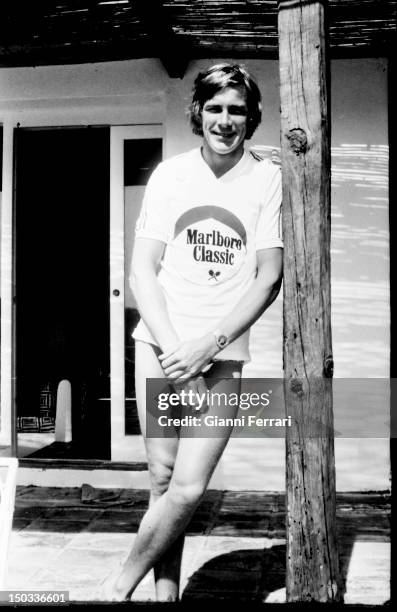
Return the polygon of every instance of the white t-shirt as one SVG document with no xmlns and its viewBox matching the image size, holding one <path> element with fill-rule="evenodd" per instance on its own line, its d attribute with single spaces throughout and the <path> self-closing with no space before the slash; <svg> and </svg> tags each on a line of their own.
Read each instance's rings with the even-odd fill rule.
<svg viewBox="0 0 397 612">
<path fill-rule="evenodd" d="M 259 161 L 251 154 L 245 151 L 239 162 L 225 174 L 217 178 L 202 157 L 201 150 L 198 148 L 160 163 L 151 176 L 146 189 L 141 212 L 136 227 L 136 237 L 156 239 L 166 244 L 158 279 L 163 290 L 170 319 L 181 340 L 193 339 L 216 329 L 220 321 L 227 315 L 250 288 L 256 275 L 256 250 L 283 246 L 281 235 L 281 169 L 268 160 Z M 246 361 L 250 359 L 248 347 L 249 329 L 218 354 L 217 359 Z M 133 334 L 135 339 L 157 344 L 141 319 Z"/>
</svg>

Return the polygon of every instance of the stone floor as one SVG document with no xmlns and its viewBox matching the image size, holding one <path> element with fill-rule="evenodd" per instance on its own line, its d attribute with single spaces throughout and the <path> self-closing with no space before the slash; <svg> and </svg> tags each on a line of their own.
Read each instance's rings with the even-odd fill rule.
<svg viewBox="0 0 397 612">
<path fill-rule="evenodd" d="M 147 506 L 148 490 L 18 486 L 10 547 L 6 588 L 10 590 L 68 590 L 72 600 L 95 601 L 100 600 L 100 585 L 116 564 L 126 556 L 136 536 L 136 530 Z M 284 494 L 259 491 L 231 491 L 209 490 L 196 512 L 187 531 L 181 578 L 182 601 L 236 599 L 252 602 L 285 602 L 285 551 Z M 383 604 L 389 599 L 390 563 L 390 538 L 389 527 L 390 499 L 387 492 L 338 493 L 337 510 L 341 565 L 346 587 L 345 603 Z M 140 584 L 133 597 L 137 602 L 154 600 L 153 580 L 150 573 Z"/>
</svg>

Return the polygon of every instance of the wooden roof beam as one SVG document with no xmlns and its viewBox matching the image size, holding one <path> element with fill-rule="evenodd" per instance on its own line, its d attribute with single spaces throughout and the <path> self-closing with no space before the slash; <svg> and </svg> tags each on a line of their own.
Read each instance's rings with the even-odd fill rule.
<svg viewBox="0 0 397 612">
<path fill-rule="evenodd" d="M 190 60 L 190 48 L 188 44 L 175 33 L 169 22 L 167 11 L 164 6 L 163 0 L 153 0 L 149 2 L 146 0 L 138 0 L 135 5 L 136 13 L 143 27 L 148 33 L 153 45 L 153 55 L 159 57 L 168 74 L 172 78 L 183 78 L 185 72 Z"/>
</svg>

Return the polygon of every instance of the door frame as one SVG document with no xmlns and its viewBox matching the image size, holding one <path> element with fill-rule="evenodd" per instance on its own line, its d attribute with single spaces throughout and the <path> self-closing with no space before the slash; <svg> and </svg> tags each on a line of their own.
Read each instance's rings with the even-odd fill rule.
<svg viewBox="0 0 397 612">
<path fill-rule="evenodd" d="M 132 437 L 125 434 L 125 298 L 124 292 L 125 286 L 125 244 L 124 221 L 125 208 L 124 187 L 124 140 L 160 138 L 164 141 L 164 130 L 162 124 L 128 126 L 111 126 L 110 131 L 110 339 L 111 439 L 111 461 L 134 461 L 133 448 L 130 442 Z"/>
<path fill-rule="evenodd" d="M 126 138 L 162 138 L 165 142 L 164 125 L 160 110 L 155 106 L 149 105 L 147 116 L 154 115 L 152 121 L 146 123 L 147 117 L 138 123 L 134 122 L 136 112 L 136 99 L 131 100 L 129 96 L 121 96 L 122 107 L 120 112 L 120 99 L 117 109 L 103 108 L 102 98 L 93 99 L 93 103 L 101 103 L 99 112 L 96 108 L 91 121 L 87 122 L 87 112 L 85 107 L 74 109 L 72 113 L 67 106 L 43 112 L 27 107 L 16 114 L 11 106 L 3 115 L 3 180 L 1 210 L 1 253 L 0 257 L 1 269 L 1 326 L 0 361 L 0 445 L 6 447 L 10 456 L 17 456 L 16 406 L 15 399 L 15 339 L 14 302 L 16 293 L 14 252 L 15 238 L 14 210 L 15 182 L 15 163 L 14 130 L 19 127 L 42 128 L 87 127 L 88 125 L 109 127 L 111 132 L 110 159 L 110 227 L 113 221 L 120 222 L 120 214 L 112 213 L 113 201 L 124 204 L 123 173 L 123 150 L 121 134 L 127 134 Z M 111 392 L 118 394 L 116 400 L 111 401 L 112 443 L 111 457 L 113 461 L 120 453 L 112 450 L 119 441 L 125 441 L 124 429 L 125 425 L 124 406 L 121 411 L 121 400 L 124 405 L 124 386 L 120 380 L 116 383 L 111 379 Z M 120 286 L 120 301 L 112 294 L 116 284 L 110 277 L 110 318 L 113 311 L 118 312 L 116 305 L 124 304 L 124 281 Z M 112 345 L 112 328 L 117 327 L 111 323 L 111 337 L 110 358 L 117 364 L 124 384 L 124 360 L 121 365 L 120 350 Z M 123 338 L 120 346 L 124 357 L 124 312 L 121 318 L 123 331 L 115 329 L 116 337 Z M 114 248 L 117 241 L 114 235 L 109 247 Z M 121 423 L 113 423 L 122 415 Z M 120 126 L 120 119 L 124 116 L 125 121 Z M 117 436 L 122 427 L 123 436 Z M 110 268 L 110 274 L 118 268 Z M 117 177 L 120 181 L 117 189 Z M 124 246 L 124 234 L 122 240 Z"/>
<path fill-rule="evenodd" d="M 14 130 L 17 122 L 9 121 L 3 121 L 3 177 L 1 211 L 1 332 L 0 373 L 1 382 L 0 391 L 0 446 L 11 447 L 11 455 L 16 457 L 16 424 L 15 391 L 14 385 L 15 373 L 14 355 L 15 351 L 14 323 L 13 319 L 14 313 L 15 280 L 14 275 L 15 271 L 13 247 L 15 240 L 14 233 L 15 229 L 14 224 L 13 190 L 14 184 Z"/>
</svg>

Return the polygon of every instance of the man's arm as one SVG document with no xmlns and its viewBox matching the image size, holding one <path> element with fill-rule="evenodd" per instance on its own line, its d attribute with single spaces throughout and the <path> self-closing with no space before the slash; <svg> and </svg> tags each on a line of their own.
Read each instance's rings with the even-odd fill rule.
<svg viewBox="0 0 397 612">
<path fill-rule="evenodd" d="M 281 286 L 282 272 L 282 248 L 276 247 L 277 248 L 264 249 L 257 251 L 257 275 L 255 281 L 247 294 L 242 297 L 235 307 L 232 312 L 221 321 L 218 326 L 219 330 L 228 337 L 230 342 L 237 338 L 253 324 L 273 302 L 276 298 L 279 292 Z"/>
<path fill-rule="evenodd" d="M 147 238 L 136 238 L 132 259 L 130 279 L 130 284 L 137 302 L 138 308 L 144 322 L 163 351 L 171 349 L 179 344 L 179 339 L 171 323 L 167 310 L 163 292 L 157 278 L 157 273 L 166 243 L 161 241 Z"/>
<path fill-rule="evenodd" d="M 157 240 L 145 238 L 136 238 L 131 265 L 130 283 L 142 318 L 152 335 L 163 351 L 165 351 L 180 345 L 179 339 L 170 321 L 162 289 L 158 281 L 157 273 L 165 246 L 164 242 Z M 188 392 L 192 390 L 194 398 L 197 393 L 201 395 L 206 392 L 207 388 L 201 373 L 197 376 L 189 377 L 189 381 L 183 381 L 182 386 L 175 388 L 177 392 L 184 389 Z"/>
<path fill-rule="evenodd" d="M 248 293 L 244 295 L 230 313 L 222 320 L 214 324 L 214 330 L 218 329 L 229 338 L 229 342 L 233 341 L 252 325 L 277 297 L 281 286 L 282 272 L 282 247 L 257 250 L 257 276 Z M 182 381 L 187 379 L 208 363 L 220 350 L 216 345 L 214 335 L 210 333 L 193 340 L 182 342 L 176 349 L 168 351 L 159 357 L 167 377 L 177 379 Z"/>
</svg>

